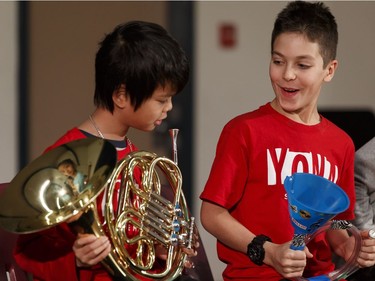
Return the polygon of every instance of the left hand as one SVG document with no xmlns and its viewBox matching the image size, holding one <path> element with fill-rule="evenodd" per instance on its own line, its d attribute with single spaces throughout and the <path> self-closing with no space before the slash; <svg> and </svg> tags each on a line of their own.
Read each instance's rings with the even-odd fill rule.
<svg viewBox="0 0 375 281">
<path fill-rule="evenodd" d="M 190 258 L 193 257 L 197 256 L 198 253 L 197 253 L 196 249 L 198 249 L 200 245 L 198 241 L 199 239 L 198 234 L 194 233 L 193 242 L 193 244 L 191 248 L 182 248 L 182 251 L 187 254 L 188 258 L 187 260 L 186 258 L 185 265 L 184 263 L 185 268 L 194 268 L 195 266 L 193 262 L 192 262 Z"/>
<path fill-rule="evenodd" d="M 186 258 L 185 265 L 184 263 L 185 268 L 194 268 L 194 264 L 189 258 L 197 256 L 197 252 L 196 249 L 199 248 L 198 235 L 194 233 L 194 237 L 193 241 L 194 245 L 190 248 L 191 249 L 181 246 L 182 251 L 187 254 L 188 258 L 187 260 Z M 167 249 L 163 246 L 160 244 L 156 244 L 155 246 L 156 256 L 161 259 L 164 260 L 166 260 L 167 256 Z"/>
<path fill-rule="evenodd" d="M 375 263 L 375 239 L 370 237 L 369 234 L 369 230 L 363 230 L 365 231 L 361 231 L 362 243 L 361 249 L 359 255 L 357 259 L 357 261 L 360 267 L 369 267 L 374 265 Z"/>
<path fill-rule="evenodd" d="M 76 239 L 73 245 L 73 251 L 76 257 L 76 263 L 77 267 L 89 267 L 94 265 L 100 262 L 110 253 L 111 249 L 111 245 L 109 241 L 108 237 L 104 236 L 98 237 L 92 234 L 78 234 Z"/>
</svg>

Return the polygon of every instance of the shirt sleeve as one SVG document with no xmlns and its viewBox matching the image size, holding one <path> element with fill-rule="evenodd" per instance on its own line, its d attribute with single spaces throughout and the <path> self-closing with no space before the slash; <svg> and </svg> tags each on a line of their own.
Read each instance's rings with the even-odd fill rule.
<svg viewBox="0 0 375 281">
<path fill-rule="evenodd" d="M 224 128 L 221 134 L 217 145 L 215 157 L 208 180 L 202 193 L 200 199 L 212 202 L 228 209 L 232 208 L 239 200 L 243 193 L 248 176 L 248 162 L 247 155 L 249 155 L 248 148 L 246 144 L 246 139 L 244 131 L 237 125 L 230 121 Z"/>
</svg>

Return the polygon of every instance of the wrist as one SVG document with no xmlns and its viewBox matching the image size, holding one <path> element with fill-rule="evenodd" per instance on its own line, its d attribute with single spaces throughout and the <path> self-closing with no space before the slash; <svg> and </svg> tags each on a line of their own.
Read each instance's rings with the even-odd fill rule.
<svg viewBox="0 0 375 281">
<path fill-rule="evenodd" d="M 87 264 L 83 263 L 80 259 L 76 257 L 75 261 L 76 259 L 76 267 L 79 268 L 83 268 L 89 266 Z"/>
<path fill-rule="evenodd" d="M 83 265 L 81 261 L 77 258 L 76 259 L 76 267 L 79 268 L 83 267 Z"/>
<path fill-rule="evenodd" d="M 251 261 L 255 264 L 260 266 L 263 265 L 263 262 L 265 258 L 265 253 L 264 244 L 267 242 L 271 242 L 271 239 L 267 236 L 261 234 L 257 236 L 248 244 L 247 249 L 247 254 Z"/>
</svg>

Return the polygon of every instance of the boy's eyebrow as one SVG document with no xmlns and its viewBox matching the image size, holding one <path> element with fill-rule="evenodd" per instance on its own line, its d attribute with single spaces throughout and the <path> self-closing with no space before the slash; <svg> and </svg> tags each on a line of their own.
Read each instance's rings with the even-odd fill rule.
<svg viewBox="0 0 375 281">
<path fill-rule="evenodd" d="M 165 92 L 167 93 L 162 93 L 155 96 L 157 98 L 167 98 L 175 96 L 176 93 L 174 92 L 168 93 L 170 92 Z"/>
<path fill-rule="evenodd" d="M 298 56 L 295 58 L 300 59 L 314 59 L 314 57 L 310 55 L 300 55 L 302 56 Z M 281 57 L 285 57 L 284 55 L 276 51 L 274 51 L 273 50 L 272 55 L 276 55 Z"/>
<path fill-rule="evenodd" d="M 172 96 L 173 96 L 177 93 L 173 90 L 170 91 L 166 92 L 165 92 L 160 95 L 162 96 L 169 97 Z"/>
</svg>

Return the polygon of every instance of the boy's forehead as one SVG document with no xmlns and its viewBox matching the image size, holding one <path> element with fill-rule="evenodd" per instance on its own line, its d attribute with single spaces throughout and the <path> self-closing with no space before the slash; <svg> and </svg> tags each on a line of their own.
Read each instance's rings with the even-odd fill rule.
<svg viewBox="0 0 375 281">
<path fill-rule="evenodd" d="M 154 92 L 153 91 L 153 96 L 172 96 L 176 94 L 175 88 L 171 82 L 167 82 L 163 85 L 159 84 L 156 88 Z"/>
<path fill-rule="evenodd" d="M 296 56 L 306 57 L 307 56 L 311 56 L 315 57 L 317 56 L 321 56 L 319 44 L 309 39 L 305 34 L 288 32 L 289 33 L 283 33 L 276 37 L 274 42 L 273 47 L 272 53 L 281 55 L 292 54 Z"/>
<path fill-rule="evenodd" d="M 298 31 L 294 32 L 289 31 L 287 32 L 283 32 L 277 35 L 273 43 L 275 46 L 276 41 L 277 41 L 281 38 L 289 38 L 289 40 L 293 39 L 297 40 L 304 41 L 307 43 L 314 43 L 318 44 L 319 43 L 309 37 L 308 34 L 301 32 Z"/>
</svg>

